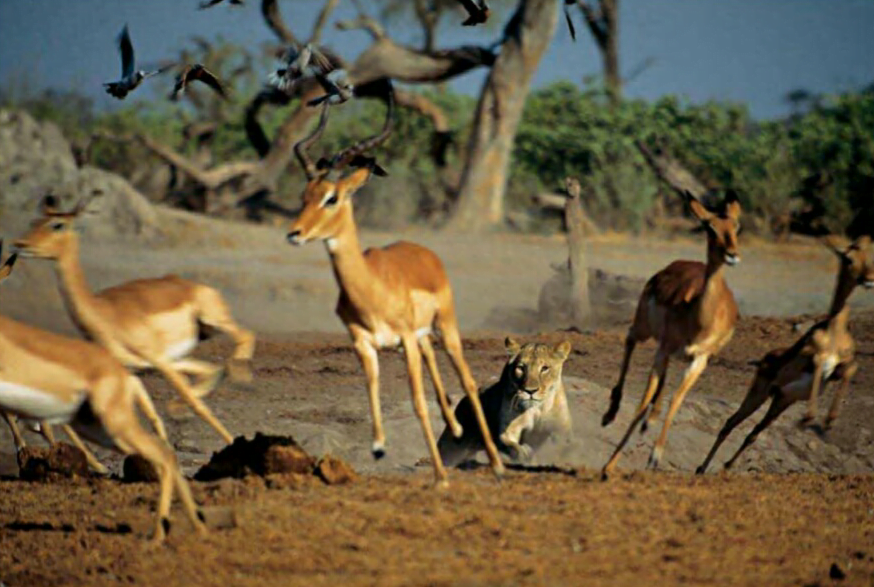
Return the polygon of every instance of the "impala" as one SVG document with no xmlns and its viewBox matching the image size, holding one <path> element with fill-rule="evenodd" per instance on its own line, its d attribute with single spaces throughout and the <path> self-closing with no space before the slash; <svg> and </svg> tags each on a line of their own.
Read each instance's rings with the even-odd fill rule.
<svg viewBox="0 0 874 587">
<path fill-rule="evenodd" d="M 855 343 L 847 328 L 849 313 L 848 299 L 857 286 L 874 287 L 874 266 L 867 257 L 871 238 L 864 236 L 845 249 L 839 249 L 828 241 L 823 242 L 836 253 L 840 263 L 832 303 L 827 317 L 810 328 L 792 347 L 772 350 L 758 364 L 756 374 L 747 395 L 738 410 L 727 420 L 705 460 L 696 472 L 703 474 L 720 446 L 732 431 L 770 398 L 771 403 L 764 417 L 747 436 L 735 454 L 725 465 L 727 469 L 731 467 L 743 451 L 755 441 L 758 435 L 795 402 L 808 399 L 808 410 L 801 424 L 806 424 L 814 420 L 819 389 L 831 380 L 841 380 L 833 399 L 822 430 L 827 431 L 837 416 L 841 399 L 846 393 L 857 368 L 855 357 Z"/>
<path fill-rule="evenodd" d="M 42 218 L 36 221 L 29 233 L 15 243 L 22 255 L 54 260 L 61 294 L 73 321 L 84 335 L 107 349 L 126 366 L 137 369 L 155 368 L 169 380 L 187 403 L 229 443 L 234 439 L 202 400 L 220 381 L 223 369 L 208 362 L 187 357 L 198 343 L 203 325 L 213 327 L 230 335 L 237 344 L 229 366 L 232 375 L 249 378 L 248 364 L 254 352 L 254 335 L 236 324 L 225 301 L 217 290 L 173 275 L 124 283 L 94 294 L 89 288 L 79 261 L 79 241 L 73 225 L 87 205 L 81 201 L 70 213 L 59 213 L 54 197 L 47 196 L 42 203 Z M 196 382 L 193 387 L 182 374 L 194 375 Z"/>
<path fill-rule="evenodd" d="M 387 117 L 381 133 L 339 152 L 330 160 L 322 159 L 315 165 L 307 154 L 307 149 L 321 134 L 327 122 L 329 103 L 324 103 L 319 123 L 313 133 L 294 147 L 308 179 L 303 195 L 303 210 L 291 226 L 286 239 L 295 246 L 319 239 L 325 243 L 340 291 L 336 313 L 347 327 L 366 376 L 373 428 L 372 454 L 380 459 L 385 453 L 385 437 L 382 424 L 379 393 L 378 349 L 402 347 L 405 354 L 414 409 L 421 424 L 432 460 L 437 486 L 445 486 L 448 482 L 429 421 L 422 380 L 422 356 L 430 373 L 444 419 L 457 438 L 463 432 L 451 408 L 440 377 L 430 337 L 435 330 L 441 333 L 448 354 L 474 409 L 493 471 L 500 476 L 503 467 L 485 420 L 474 380 L 464 358 L 457 324 L 452 291 L 440 259 L 431 251 L 416 244 L 402 241 L 362 252 L 353 215 L 352 197 L 368 180 L 372 174 L 385 175 L 385 171 L 363 153 L 383 142 L 390 135 L 394 103 L 393 91 L 387 83 Z M 348 165 L 350 173 L 341 174 Z"/>
<path fill-rule="evenodd" d="M 63 425 L 63 430 L 70 439 L 85 455 L 89 465 L 100 474 L 108 474 L 109 470 L 101 463 L 97 459 L 68 425 Z M 19 454 L 26 446 L 26 442 L 17 425 L 17 418 L 12 414 L 4 411 L 0 412 L 10 429 L 16 450 Z M 0 268 L 0 281 L 4 280 L 11 272 L 17 257 L 17 253 L 12 253 Z M 56 442 L 50 426 L 47 422 L 39 422 L 38 431 L 50 445 L 55 445 Z M 2 250 L 3 240 L 0 238 L 0 258 L 2 258 Z"/>
<path fill-rule="evenodd" d="M 633 322 L 626 337 L 625 350 L 619 379 L 611 394 L 611 403 L 601 422 L 604 426 L 612 422 L 618 411 L 630 359 L 636 344 L 655 337 L 658 346 L 646 389 L 631 424 L 602 471 L 602 478 L 608 478 L 636 425 L 646 416 L 642 431 L 658 414 L 670 355 L 677 354 L 692 359 L 685 372 L 680 386 L 673 397 L 661 432 L 652 451 L 647 467 L 656 468 L 661 458 L 670 425 L 685 397 L 707 365 L 709 357 L 719 351 L 732 337 L 738 315 L 735 299 L 724 278 L 724 267 L 739 263 L 737 235 L 740 229 L 739 221 L 741 209 L 737 196 L 731 191 L 725 196 L 720 214 L 709 211 L 687 191 L 686 200 L 692 212 L 707 230 L 707 262 L 675 261 L 653 276 L 646 284 L 638 304 Z"/>
<path fill-rule="evenodd" d="M 199 533 L 206 530 L 187 483 L 182 475 L 173 452 L 165 443 L 146 432 L 140 425 L 134 404 L 140 407 L 159 430 L 164 431 L 153 405 L 139 378 L 130 374 L 109 352 L 93 343 L 72 339 L 34 328 L 0 316 L 0 411 L 25 418 L 40 420 L 48 424 L 62 424 L 79 447 L 84 448 L 74 430 L 91 441 L 127 454 L 136 453 L 153 463 L 160 478 L 160 490 L 154 539 L 162 541 L 170 527 L 169 512 L 175 486 L 187 515 Z M 8 259 L 0 271 L 0 281 L 11 273 L 12 263 Z"/>
</svg>

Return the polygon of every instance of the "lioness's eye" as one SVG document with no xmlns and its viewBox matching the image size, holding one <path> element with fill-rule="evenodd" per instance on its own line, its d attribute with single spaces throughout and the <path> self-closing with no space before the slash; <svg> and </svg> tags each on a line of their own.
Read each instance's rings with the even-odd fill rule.
<svg viewBox="0 0 874 587">
<path fill-rule="evenodd" d="M 546 373 L 549 371 L 549 367 L 546 365 L 545 365 L 541 367 L 541 373 L 545 374 Z"/>
</svg>

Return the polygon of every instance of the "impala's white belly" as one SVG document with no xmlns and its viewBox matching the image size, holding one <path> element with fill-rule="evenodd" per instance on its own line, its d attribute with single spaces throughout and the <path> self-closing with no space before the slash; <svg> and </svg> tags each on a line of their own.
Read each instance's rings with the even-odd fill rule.
<svg viewBox="0 0 874 587">
<path fill-rule="evenodd" d="M 177 360 L 185 357 L 195 348 L 198 342 L 197 338 L 186 339 L 169 345 L 165 352 L 165 357 L 170 360 Z"/>
<path fill-rule="evenodd" d="M 37 389 L 18 384 L 0 380 L 0 405 L 4 410 L 25 418 L 44 420 L 53 424 L 69 422 L 79 409 L 81 401 L 66 401 L 53 394 Z"/>
<path fill-rule="evenodd" d="M 827 355 L 823 362 L 823 366 L 822 373 L 823 379 L 826 380 L 830 377 L 836 368 L 839 363 L 839 358 L 837 354 L 831 354 Z"/>
</svg>

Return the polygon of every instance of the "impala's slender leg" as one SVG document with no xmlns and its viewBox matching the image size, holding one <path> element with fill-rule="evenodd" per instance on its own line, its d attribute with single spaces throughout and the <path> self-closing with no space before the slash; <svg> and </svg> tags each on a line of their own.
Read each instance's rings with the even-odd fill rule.
<svg viewBox="0 0 874 587">
<path fill-rule="evenodd" d="M 20 452 L 24 448 L 26 447 L 26 442 L 20 431 L 20 430 L 17 424 L 15 416 L 4 411 L 0 412 L 5 420 L 12 434 L 16 450 Z"/>
<path fill-rule="evenodd" d="M 814 371 L 809 395 L 807 411 L 805 415 L 799 423 L 799 425 L 804 426 L 808 425 L 815 419 L 817 411 L 817 405 L 820 388 L 823 384 L 822 380 L 823 370 L 822 356 L 818 353 L 813 355 Z"/>
<path fill-rule="evenodd" d="M 840 385 L 834 395 L 824 426 L 824 430 L 828 430 L 837 416 L 840 408 L 840 404 L 848 389 L 851 380 L 857 371 L 859 365 L 855 360 L 845 366 L 842 376 Z"/>
<path fill-rule="evenodd" d="M 649 404 L 641 407 L 646 409 L 646 413 L 640 428 L 641 435 L 646 432 L 650 424 L 658 418 L 661 410 L 661 404 L 664 396 L 663 391 L 667 376 L 667 369 L 668 365 L 666 364 L 665 372 L 659 379 L 655 394 Z"/>
<path fill-rule="evenodd" d="M 200 400 L 192 389 L 184 377 L 174 369 L 171 364 L 160 358 L 146 356 L 145 358 L 160 372 L 170 381 L 184 399 L 199 417 L 205 421 L 217 431 L 228 444 L 233 443 L 233 437 L 214 415 L 207 405 Z"/>
<path fill-rule="evenodd" d="M 405 335 L 402 340 L 407 362 L 409 381 L 415 413 L 420 421 L 434 467 L 435 483 L 440 487 L 448 486 L 448 478 L 439 453 L 429 418 L 427 404 L 425 398 L 422 380 L 421 356 L 415 336 Z"/>
<path fill-rule="evenodd" d="M 447 426 L 451 429 L 453 436 L 457 438 L 461 437 L 463 430 L 456 418 L 446 394 L 439 372 L 434 351 L 429 336 L 426 335 L 419 338 L 419 346 L 423 356 L 433 383 L 444 420 Z"/>
<path fill-rule="evenodd" d="M 771 381 L 764 376 L 757 374 L 749 391 L 737 411 L 730 416 L 721 430 L 703 463 L 696 470 L 696 474 L 704 474 L 709 464 L 721 445 L 736 427 L 759 409 L 770 397 Z"/>
<path fill-rule="evenodd" d="M 626 338 L 623 358 L 618 382 L 611 391 L 610 404 L 607 411 L 602 417 L 602 426 L 607 426 L 613 422 L 620 408 L 625 381 L 631 358 L 636 345 L 636 341 L 630 332 Z"/>
<path fill-rule="evenodd" d="M 50 425 L 44 421 L 39 421 L 39 432 L 50 446 L 56 445 L 56 440 Z"/>
<path fill-rule="evenodd" d="M 764 417 L 753 429 L 744 440 L 742 444 L 730 460 L 725 463 L 725 469 L 730 469 L 741 453 L 755 441 L 758 435 L 770 425 L 784 411 L 795 402 L 793 399 L 781 394 L 774 397 Z"/>
<path fill-rule="evenodd" d="M 625 381 L 631 358 L 637 343 L 642 343 L 652 337 L 649 321 L 649 291 L 645 288 L 639 300 L 632 325 L 629 329 L 626 337 L 623 358 L 618 381 L 611 391 L 610 406 L 602 418 L 602 426 L 606 426 L 613 422 L 620 407 Z"/>
<path fill-rule="evenodd" d="M 708 359 L 708 355 L 702 354 L 696 356 L 685 372 L 683 379 L 680 386 L 673 397 L 665 419 L 661 433 L 654 446 L 647 466 L 654 469 L 657 468 L 663 452 L 664 446 L 666 442 L 668 430 L 687 393 L 695 383 L 707 365 Z"/>
<path fill-rule="evenodd" d="M 182 373 L 194 376 L 195 380 L 193 388 L 198 398 L 203 398 L 213 391 L 218 386 L 224 375 L 224 368 L 205 361 L 190 358 L 178 359 L 172 363 L 173 368 Z"/>
<path fill-rule="evenodd" d="M 446 310 L 438 316 L 438 325 L 443 337 L 445 349 L 462 383 L 478 423 L 492 470 L 495 475 L 502 475 L 504 471 L 504 466 L 491 435 L 481 404 L 477 387 L 464 358 L 462 346 L 455 319 L 454 312 L 450 313 Z"/>
<path fill-rule="evenodd" d="M 602 470 L 602 479 L 606 480 L 614 467 L 622 450 L 629 439 L 634 429 L 640 421 L 645 415 L 649 405 L 657 389 L 667 370 L 669 355 L 668 351 L 664 348 L 660 346 L 656 354 L 653 366 L 651 370 L 646 390 L 637 411 L 626 432 L 614 451 L 610 459 Z"/>
<path fill-rule="evenodd" d="M 157 434 L 162 440 L 167 441 L 167 433 L 164 424 L 157 411 L 151 398 L 140 379 L 134 375 L 130 375 L 127 380 L 127 384 L 134 400 L 151 424 Z"/>
<path fill-rule="evenodd" d="M 379 459 L 385 456 L 385 437 L 382 422 L 379 388 L 379 367 L 377 350 L 364 334 L 353 330 L 353 346 L 360 360 L 366 375 L 368 395 L 371 412 L 371 416 L 373 431 L 372 454 L 375 459 Z"/>
<path fill-rule="evenodd" d="M 228 362 L 229 371 L 233 379 L 241 381 L 250 381 L 252 377 L 250 362 L 254 354 L 255 340 L 254 334 L 238 325 L 232 316 L 229 307 L 220 293 L 211 287 L 201 286 L 197 288 L 196 296 L 199 309 L 199 320 L 203 323 L 228 334 L 235 342 L 236 346 L 232 356 L 233 360 Z"/>
<path fill-rule="evenodd" d="M 104 466 L 88 448 L 71 426 L 66 424 L 62 425 L 62 429 L 74 445 L 83 452 L 90 467 L 100 474 L 104 475 L 108 475 L 110 472 L 108 468 Z"/>
</svg>

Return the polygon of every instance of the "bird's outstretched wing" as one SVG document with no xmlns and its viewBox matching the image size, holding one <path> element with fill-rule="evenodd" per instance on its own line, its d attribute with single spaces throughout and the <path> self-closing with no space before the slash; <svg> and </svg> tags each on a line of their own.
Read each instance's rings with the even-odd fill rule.
<svg viewBox="0 0 874 587">
<path fill-rule="evenodd" d="M 228 98 L 224 84 L 211 72 L 199 63 L 191 68 L 188 74 L 188 81 L 197 80 L 205 84 L 214 90 L 218 95 L 224 99 Z"/>
<path fill-rule="evenodd" d="M 127 24 L 126 23 L 118 38 L 118 46 L 121 54 L 122 70 L 122 78 L 127 78 L 133 74 L 135 66 L 135 62 L 134 51 L 130 37 Z"/>
<path fill-rule="evenodd" d="M 143 74 L 143 79 L 144 79 L 163 73 L 177 65 L 176 63 L 171 62 L 169 63 L 164 63 L 160 64 L 154 69 L 142 72 Z"/>
</svg>

